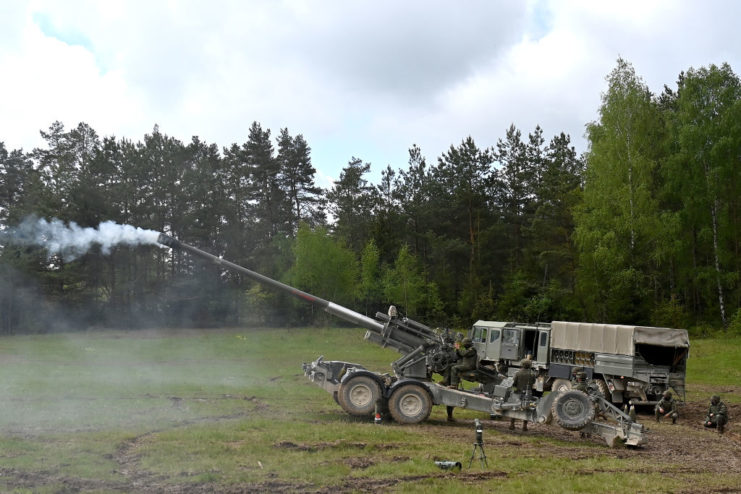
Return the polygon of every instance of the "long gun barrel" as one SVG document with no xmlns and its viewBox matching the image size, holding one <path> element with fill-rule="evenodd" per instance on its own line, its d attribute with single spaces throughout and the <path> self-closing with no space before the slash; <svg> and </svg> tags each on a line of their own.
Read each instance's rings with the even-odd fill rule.
<svg viewBox="0 0 741 494">
<path fill-rule="evenodd" d="M 300 290 L 194 247 L 167 235 L 160 233 L 158 237 L 158 243 L 173 249 L 183 250 L 223 267 L 240 273 L 257 282 L 288 293 L 304 302 L 308 302 L 334 316 L 367 329 L 365 339 L 381 346 L 394 348 L 405 356 L 391 364 L 398 375 L 406 377 L 427 377 L 430 371 L 441 372 L 455 357 L 449 338 L 418 322 L 392 314 L 376 313 L 376 320 L 334 303 Z"/>
<path fill-rule="evenodd" d="M 300 290 L 231 262 L 196 248 L 167 235 L 160 233 L 157 242 L 173 249 L 183 250 L 199 257 L 204 258 L 216 264 L 240 273 L 257 282 L 284 291 L 301 300 L 312 304 L 337 317 L 378 333 L 383 332 L 384 324 L 349 309 Z"/>
</svg>

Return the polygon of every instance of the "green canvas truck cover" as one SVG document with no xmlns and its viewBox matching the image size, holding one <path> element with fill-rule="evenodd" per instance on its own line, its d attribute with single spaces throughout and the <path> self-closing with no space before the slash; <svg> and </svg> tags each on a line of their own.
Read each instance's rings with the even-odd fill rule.
<svg viewBox="0 0 741 494">
<path fill-rule="evenodd" d="M 551 347 L 553 348 L 592 352 L 628 355 L 635 355 L 635 344 L 644 344 L 668 347 L 689 347 L 689 340 L 687 331 L 683 329 L 622 325 L 552 321 L 551 326 Z"/>
</svg>

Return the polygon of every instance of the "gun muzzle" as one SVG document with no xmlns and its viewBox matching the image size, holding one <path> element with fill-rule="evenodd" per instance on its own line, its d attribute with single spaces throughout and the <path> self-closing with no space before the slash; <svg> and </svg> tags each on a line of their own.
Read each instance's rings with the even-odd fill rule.
<svg viewBox="0 0 741 494">
<path fill-rule="evenodd" d="M 160 233 L 158 237 L 157 242 L 161 244 L 169 247 L 175 249 L 181 248 L 181 243 L 176 239 L 170 236 Z"/>
</svg>

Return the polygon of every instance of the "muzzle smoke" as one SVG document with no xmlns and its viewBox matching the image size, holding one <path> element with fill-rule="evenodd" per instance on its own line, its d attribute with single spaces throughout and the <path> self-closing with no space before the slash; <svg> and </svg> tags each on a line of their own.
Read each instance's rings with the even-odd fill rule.
<svg viewBox="0 0 741 494">
<path fill-rule="evenodd" d="M 61 255 L 67 262 L 87 253 L 95 245 L 100 245 L 101 250 L 104 254 L 108 254 L 112 248 L 118 245 L 158 245 L 157 240 L 159 232 L 126 225 L 120 225 L 111 221 L 102 222 L 97 228 L 87 227 L 83 228 L 72 221 L 67 225 L 59 219 L 48 221 L 42 218 L 29 217 L 16 227 L 12 227 L 5 231 L 2 236 L 10 243 L 29 246 L 38 246 L 43 247 L 48 251 L 50 256 Z"/>
</svg>

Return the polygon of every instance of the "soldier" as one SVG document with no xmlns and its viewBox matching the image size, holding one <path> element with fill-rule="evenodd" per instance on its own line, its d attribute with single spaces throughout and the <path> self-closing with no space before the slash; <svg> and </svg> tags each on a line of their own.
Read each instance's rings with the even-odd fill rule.
<svg viewBox="0 0 741 494">
<path fill-rule="evenodd" d="M 574 381 L 572 385 L 572 389 L 575 389 L 587 393 L 588 385 L 587 387 L 586 373 L 582 370 L 577 370 L 574 374 Z"/>
<path fill-rule="evenodd" d="M 449 372 L 450 372 L 449 387 L 452 388 L 457 388 L 459 383 L 461 373 L 467 371 L 476 369 L 477 365 L 477 353 L 470 338 L 464 338 L 461 343 L 463 348 L 458 348 L 457 351 L 459 362 L 451 366 Z"/>
<path fill-rule="evenodd" d="M 726 405 L 721 401 L 719 395 L 713 395 L 711 399 L 711 403 L 706 417 L 704 422 L 704 426 L 710 428 L 717 428 L 718 433 L 722 434 L 724 432 L 725 426 L 728 420 L 728 414 Z"/>
<path fill-rule="evenodd" d="M 533 384 L 535 383 L 536 376 L 532 369 L 532 360 L 526 359 L 521 362 L 521 369 L 516 372 L 514 376 L 513 385 L 514 391 L 518 393 L 522 396 L 531 393 Z M 514 431 L 515 427 L 515 419 L 511 417 L 509 429 Z M 522 430 L 527 432 L 527 420 L 523 420 Z"/>
<path fill-rule="evenodd" d="M 663 393 L 662 399 L 655 405 L 655 417 L 657 422 L 660 422 L 662 417 L 671 417 L 672 421 L 672 424 L 675 424 L 678 417 L 677 404 L 676 400 L 673 397 L 671 391 L 668 390 Z"/>
</svg>

